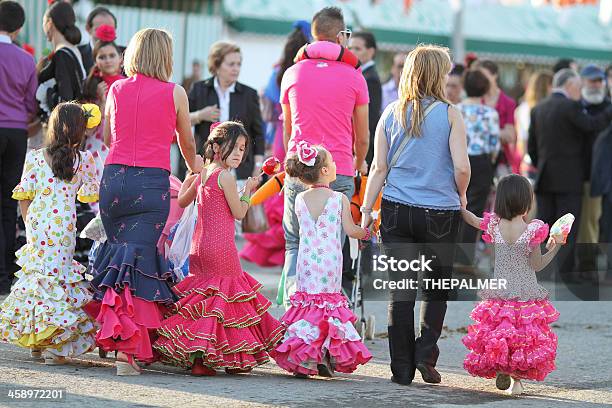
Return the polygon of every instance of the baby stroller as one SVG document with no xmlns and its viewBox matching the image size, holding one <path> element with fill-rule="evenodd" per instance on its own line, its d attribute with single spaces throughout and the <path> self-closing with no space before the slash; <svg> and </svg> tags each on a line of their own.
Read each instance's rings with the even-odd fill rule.
<svg viewBox="0 0 612 408">
<path fill-rule="evenodd" d="M 362 245 L 355 239 L 349 237 L 345 244 L 343 252 L 343 257 L 345 261 L 343 267 L 342 288 L 343 292 L 348 299 L 351 306 L 351 310 L 355 313 L 357 308 L 360 308 L 359 319 L 355 325 L 358 332 L 362 338 L 369 340 L 373 339 L 375 335 L 375 315 L 366 315 L 363 294 L 363 279 L 362 272 L 363 262 L 368 260 L 363 258 L 364 253 L 371 254 L 379 247 L 376 245 L 379 240 L 377 232 L 380 222 L 378 218 L 381 200 L 379 196 L 374 206 L 373 216 L 375 220 L 373 228 L 373 237 L 371 241 Z M 353 220 L 357 225 L 361 222 L 361 215 L 360 208 L 363 202 L 367 180 L 367 176 L 358 175 L 355 179 L 355 192 L 351 201 L 351 212 Z"/>
</svg>

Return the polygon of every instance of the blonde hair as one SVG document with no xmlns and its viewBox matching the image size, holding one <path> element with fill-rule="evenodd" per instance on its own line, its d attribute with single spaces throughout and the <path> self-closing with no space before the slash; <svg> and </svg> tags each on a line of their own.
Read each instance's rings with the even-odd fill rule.
<svg viewBox="0 0 612 408">
<path fill-rule="evenodd" d="M 448 48 L 431 45 L 419 45 L 409 53 L 406 59 L 398 87 L 399 99 L 394 111 L 395 119 L 400 122 L 404 130 L 408 131 L 408 126 L 406 118 L 408 106 L 413 105 L 409 132 L 409 136 L 420 136 L 421 126 L 424 119 L 424 111 L 421 100 L 426 97 L 432 97 L 445 103 L 450 104 L 445 95 L 444 80 L 451 69 L 451 60 L 449 55 Z"/>
<path fill-rule="evenodd" d="M 132 37 L 126 50 L 124 56 L 124 68 L 126 73 L 129 77 L 139 74 L 155 78 L 168 83 L 171 77 L 173 66 L 173 43 L 171 35 L 167 31 L 153 28 L 147 28 L 139 31 Z"/>
<path fill-rule="evenodd" d="M 224 59 L 227 55 L 235 52 L 240 53 L 241 51 L 238 45 L 230 42 L 219 41 L 212 44 L 212 45 L 209 51 L 208 60 L 208 69 L 210 73 L 214 76 L 221 65 Z"/>
<path fill-rule="evenodd" d="M 548 96 L 549 88 L 552 87 L 553 75 L 552 71 L 540 70 L 532 74 L 529 78 L 525 93 L 525 100 L 530 109 L 532 108 L 543 99 Z"/>
</svg>

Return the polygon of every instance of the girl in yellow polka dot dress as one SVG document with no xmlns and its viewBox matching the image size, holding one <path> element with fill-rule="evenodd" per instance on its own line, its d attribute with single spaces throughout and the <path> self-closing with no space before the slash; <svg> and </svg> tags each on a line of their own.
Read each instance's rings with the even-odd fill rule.
<svg viewBox="0 0 612 408">
<path fill-rule="evenodd" d="M 94 346 L 95 325 L 82 308 L 91 298 L 87 283 L 84 279 L 85 267 L 73 260 L 76 238 L 76 199 L 82 202 L 93 202 L 98 200 L 98 188 L 96 178 L 96 166 L 91 153 L 79 151 L 86 129 L 98 126 L 100 119 L 99 107 L 90 104 L 62 103 L 55 108 L 49 120 L 48 143 L 46 148 L 30 152 L 27 156 L 21 181 L 13 191 L 13 198 L 18 200 L 26 226 L 27 244 L 16 253 L 17 262 L 21 268 L 10 294 L 0 306 L 0 339 L 30 349 L 33 357 L 39 359 L 44 349 L 45 364 L 62 364 L 67 356 L 74 356 L 90 351 Z"/>
</svg>

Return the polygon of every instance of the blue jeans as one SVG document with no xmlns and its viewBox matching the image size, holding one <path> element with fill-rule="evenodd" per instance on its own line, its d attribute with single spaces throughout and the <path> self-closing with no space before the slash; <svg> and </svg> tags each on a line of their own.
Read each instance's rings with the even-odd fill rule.
<svg viewBox="0 0 612 408">
<path fill-rule="evenodd" d="M 285 259 L 277 297 L 277 303 L 288 305 L 289 297 L 295 291 L 296 269 L 299 246 L 299 222 L 295 210 L 295 200 L 297 195 L 308 188 L 296 178 L 292 178 L 287 176 L 284 183 L 284 203 L 283 226 L 286 243 L 285 250 Z M 354 192 L 354 178 L 350 176 L 338 175 L 337 179 L 329 186 L 335 191 L 345 194 L 350 200 Z M 342 245 L 346 236 L 342 231 Z"/>
</svg>

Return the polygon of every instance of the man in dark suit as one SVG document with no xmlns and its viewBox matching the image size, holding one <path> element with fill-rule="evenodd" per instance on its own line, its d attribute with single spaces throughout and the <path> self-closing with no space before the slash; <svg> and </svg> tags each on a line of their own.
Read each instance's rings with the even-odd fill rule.
<svg viewBox="0 0 612 408">
<path fill-rule="evenodd" d="M 226 42 L 217 42 L 211 46 L 208 61 L 208 68 L 213 77 L 194 83 L 189 92 L 189 105 L 191 122 L 195 127 L 195 136 L 198 155 L 203 153 L 202 148 L 210 132 L 210 125 L 217 121 L 236 120 L 243 124 L 251 140 L 247 155 L 243 162 L 236 170 L 236 176 L 238 180 L 245 180 L 250 176 L 259 176 L 265 150 L 265 142 L 258 94 L 256 90 L 237 81 L 242 60 L 240 49 L 237 45 Z M 184 174 L 184 167 L 179 170 L 181 178 Z"/>
<path fill-rule="evenodd" d="M 78 46 L 86 72 L 89 73 L 94 64 L 93 55 L 93 49 L 97 40 L 95 33 L 98 27 L 102 25 L 108 25 L 114 27 L 116 30 L 117 24 L 117 20 L 113 13 L 105 7 L 98 6 L 94 8 L 88 15 L 85 28 L 90 37 L 90 42 Z M 122 55 L 125 50 L 125 47 L 118 46 L 119 51 Z"/>
<path fill-rule="evenodd" d="M 612 121 L 612 106 L 594 117 L 585 113 L 581 104 L 581 79 L 573 69 L 561 69 L 553 78 L 553 94 L 535 106 L 532 111 L 528 142 L 528 152 L 534 165 L 538 171 L 535 186 L 538 209 L 538 217 L 551 226 L 560 216 L 571 212 L 576 218 L 574 225 L 560 256 L 560 272 L 563 279 L 567 281 L 576 280 L 572 275 L 574 264 L 575 242 L 580 221 L 583 186 L 585 174 L 584 134 L 601 131 Z"/>
<path fill-rule="evenodd" d="M 370 142 L 366 160 L 367 165 L 371 165 L 373 159 L 374 141 L 375 130 L 381 113 L 382 95 L 382 88 L 380 79 L 376 69 L 374 58 L 376 54 L 377 48 L 375 38 L 371 32 L 355 32 L 351 37 L 349 48 L 358 58 L 361 64 L 361 69 L 367 84 L 370 102 L 369 103 L 369 134 Z"/>
<path fill-rule="evenodd" d="M 602 249 L 607 252 L 607 271 L 604 280 L 604 284 L 608 285 L 612 285 L 612 153 L 612 124 L 600 134 L 595 143 L 593 149 L 591 176 L 591 192 L 592 196 L 601 196 L 601 216 L 599 220 L 599 242 L 605 244 Z"/>
<path fill-rule="evenodd" d="M 594 143 L 600 132 L 591 132 L 585 134 L 583 138 L 585 159 L 585 180 L 582 207 L 582 215 L 577 238 L 578 247 L 577 252 L 578 268 L 583 278 L 595 281 L 598 279 L 597 272 L 597 255 L 599 251 L 595 244 L 599 243 L 599 222 L 602 210 L 601 195 L 591 196 L 591 173 L 593 150 Z M 582 81 L 582 98 L 581 102 L 586 113 L 595 116 L 603 111 L 612 104 L 607 96 L 605 71 L 595 65 L 588 65 L 582 69 L 580 74 Z M 612 151 L 607 151 L 608 155 L 612 155 Z"/>
</svg>

